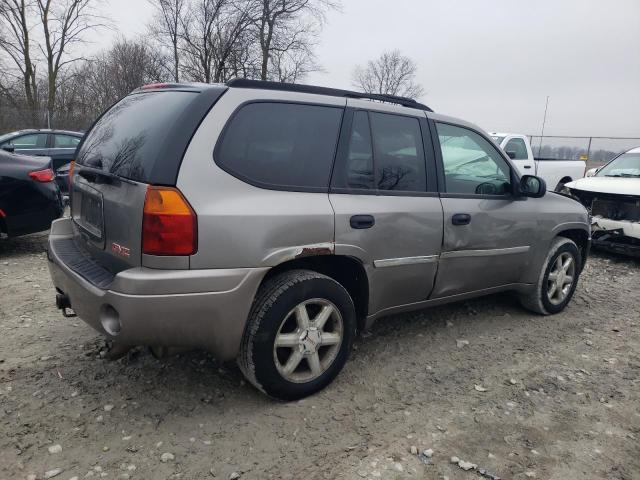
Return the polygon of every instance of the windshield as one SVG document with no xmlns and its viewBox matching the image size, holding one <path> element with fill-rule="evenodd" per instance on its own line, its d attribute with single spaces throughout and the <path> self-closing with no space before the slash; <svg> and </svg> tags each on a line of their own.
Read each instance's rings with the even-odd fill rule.
<svg viewBox="0 0 640 480">
<path fill-rule="evenodd" d="M 596 175 L 601 177 L 605 176 L 610 177 L 640 177 L 640 153 L 626 153 L 621 155 L 600 170 Z"/>
<path fill-rule="evenodd" d="M 1 135 L 0 136 L 0 144 L 1 144 L 6 140 L 10 139 L 16 133 L 12 132 L 14 133 L 9 133 Z"/>
<path fill-rule="evenodd" d="M 505 136 L 491 136 L 495 143 L 500 146 L 502 142 L 505 138 Z"/>
</svg>

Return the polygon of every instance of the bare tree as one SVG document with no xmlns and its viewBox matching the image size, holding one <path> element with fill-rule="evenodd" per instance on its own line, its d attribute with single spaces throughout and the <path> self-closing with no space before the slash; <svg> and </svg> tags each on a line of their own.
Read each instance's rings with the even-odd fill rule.
<svg viewBox="0 0 640 480">
<path fill-rule="evenodd" d="M 0 0 L 0 51 L 6 55 L 19 73 L 26 102 L 26 106 L 30 113 L 31 119 L 36 125 L 38 114 L 38 84 L 36 74 L 36 65 L 33 58 L 31 32 L 32 26 L 29 21 L 30 16 L 33 5 L 32 1 L 26 0 Z M 5 71 L 6 75 L 11 76 L 10 71 Z M 3 85 L 3 89 L 8 88 Z"/>
<path fill-rule="evenodd" d="M 277 70 L 282 71 L 283 53 L 297 50 L 298 53 L 311 50 L 312 38 L 324 21 L 327 10 L 339 8 L 340 2 L 331 0 L 256 0 L 254 23 L 257 29 L 257 35 L 260 48 L 260 80 L 266 80 L 270 79 L 269 71 L 270 63 L 274 58 L 279 66 Z M 314 62 L 310 62 L 304 70 L 308 70 Z M 303 57 L 297 55 L 298 61 Z"/>
<path fill-rule="evenodd" d="M 384 94 L 414 98 L 418 98 L 424 94 L 424 88 L 415 81 L 417 66 L 413 60 L 401 54 L 399 50 L 384 53 L 378 58 L 369 62 L 365 68 L 357 66 L 353 74 L 353 85 L 366 93 Z"/>
<path fill-rule="evenodd" d="M 181 39 L 183 64 L 183 68 L 188 77 L 194 80 L 208 83 L 226 81 L 229 77 L 229 73 L 233 58 L 245 48 L 247 28 L 250 24 L 250 5 L 247 1 L 223 0 L 198 0 L 183 18 Z"/>
<path fill-rule="evenodd" d="M 106 109 L 134 90 L 145 84 L 170 80 L 170 58 L 149 45 L 143 39 L 133 40 L 119 38 L 109 50 L 101 52 L 93 58 L 84 61 L 62 74 L 57 100 L 58 122 L 69 128 L 85 128 Z"/>
<path fill-rule="evenodd" d="M 54 117 L 59 74 L 62 68 L 81 59 L 81 57 L 70 56 L 70 51 L 73 46 L 84 41 L 84 35 L 88 31 L 104 25 L 103 20 L 93 9 L 94 0 L 43 0 L 36 0 L 38 12 L 44 37 L 44 45 L 39 45 L 47 64 L 47 111 L 50 121 Z"/>
<path fill-rule="evenodd" d="M 188 5 L 187 0 L 148 0 L 157 10 L 156 20 L 151 26 L 152 33 L 162 43 L 168 41 L 173 57 L 173 79 L 176 83 L 180 81 L 180 55 L 179 44 L 182 20 Z"/>
</svg>

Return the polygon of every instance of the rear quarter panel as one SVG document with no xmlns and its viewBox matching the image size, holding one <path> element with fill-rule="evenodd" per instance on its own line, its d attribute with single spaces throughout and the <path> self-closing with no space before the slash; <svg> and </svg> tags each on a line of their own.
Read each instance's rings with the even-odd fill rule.
<svg viewBox="0 0 640 480">
<path fill-rule="evenodd" d="M 180 169 L 177 185 L 192 206 L 198 217 L 198 252 L 190 258 L 190 268 L 233 268 L 273 266 L 302 253 L 302 248 L 307 246 L 333 250 L 334 234 L 334 215 L 327 193 L 314 193 L 279 191 L 260 188 L 247 184 L 221 169 L 214 161 L 213 154 L 216 143 L 227 121 L 238 107 L 247 101 L 262 100 L 276 100 L 329 105 L 345 107 L 345 100 L 322 96 L 284 92 L 257 91 L 250 89 L 229 89 L 220 99 L 201 124 L 188 147 Z"/>
</svg>

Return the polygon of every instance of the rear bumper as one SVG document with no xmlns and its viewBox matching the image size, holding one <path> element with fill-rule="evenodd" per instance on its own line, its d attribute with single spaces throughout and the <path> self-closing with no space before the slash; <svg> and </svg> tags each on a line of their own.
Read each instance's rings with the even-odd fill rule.
<svg viewBox="0 0 640 480">
<path fill-rule="evenodd" d="M 231 360 L 237 355 L 252 301 L 267 268 L 192 270 L 158 270 L 141 267 L 129 269 L 117 274 L 105 284 L 104 279 L 99 282 L 92 281 L 85 264 L 82 269 L 68 261 L 69 253 L 61 251 L 62 242 L 70 240 L 73 235 L 71 219 L 61 219 L 53 223 L 49 241 L 49 269 L 56 289 L 68 296 L 71 306 L 77 315 L 96 330 L 120 345 L 147 345 L 203 348 L 212 352 L 221 361 Z"/>
</svg>

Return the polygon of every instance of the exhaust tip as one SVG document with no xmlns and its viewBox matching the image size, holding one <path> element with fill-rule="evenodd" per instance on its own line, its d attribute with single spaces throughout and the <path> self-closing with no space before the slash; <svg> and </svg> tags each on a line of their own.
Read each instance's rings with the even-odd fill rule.
<svg viewBox="0 0 640 480">
<path fill-rule="evenodd" d="M 120 333 L 121 329 L 121 323 L 119 319 L 119 314 L 115 308 L 110 305 L 106 304 L 101 307 L 100 312 L 100 319 L 103 329 L 111 336 L 116 336 Z"/>
</svg>

